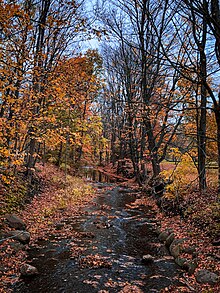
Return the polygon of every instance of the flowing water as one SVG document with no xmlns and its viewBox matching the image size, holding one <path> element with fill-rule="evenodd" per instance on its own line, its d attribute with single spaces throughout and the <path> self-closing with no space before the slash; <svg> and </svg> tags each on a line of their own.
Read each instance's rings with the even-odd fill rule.
<svg viewBox="0 0 220 293">
<path fill-rule="evenodd" d="M 32 265 L 36 266 L 40 273 L 35 277 L 24 279 L 14 287 L 13 292 L 20 292 L 43 293 L 56 292 L 71 293 L 120 292 L 124 286 L 133 285 L 135 289 L 125 292 L 160 292 L 160 290 L 173 284 L 181 285 L 177 278 L 182 273 L 169 255 L 164 246 L 159 243 L 155 231 L 154 218 L 155 214 L 150 207 L 142 206 L 138 208 L 129 206 L 136 198 L 138 194 L 131 190 L 123 188 L 113 184 L 109 184 L 97 183 L 96 187 L 100 188 L 97 197 L 93 203 L 85 208 L 83 215 L 62 220 L 64 224 L 71 227 L 73 232 L 73 236 L 67 239 L 58 239 L 55 237 L 48 241 L 39 242 L 39 247 L 31 249 L 29 253 Z M 154 258 L 154 262 L 147 264 L 142 263 L 142 255 L 151 254 Z M 108 189 L 103 191 L 103 186 Z"/>
</svg>

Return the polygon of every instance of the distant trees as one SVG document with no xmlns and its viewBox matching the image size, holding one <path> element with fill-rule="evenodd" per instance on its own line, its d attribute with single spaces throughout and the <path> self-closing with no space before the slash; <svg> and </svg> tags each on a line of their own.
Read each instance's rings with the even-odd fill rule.
<svg viewBox="0 0 220 293">
<path fill-rule="evenodd" d="M 152 1 L 116 1 L 112 3 L 119 10 L 105 11 L 102 16 L 102 20 L 104 24 L 113 35 L 114 44 L 104 50 L 111 53 L 104 60 L 107 70 L 107 79 L 109 87 L 109 97 L 114 96 L 114 111 L 117 105 L 122 105 L 124 122 L 119 131 L 124 133 L 120 138 L 122 144 L 129 146 L 129 154 L 133 164 L 135 176 L 140 183 L 145 181 L 147 177 L 147 163 L 151 161 L 154 176 L 157 177 L 160 173 L 160 164 L 165 157 L 168 146 L 175 138 L 175 133 L 182 119 L 181 112 L 185 106 L 185 102 L 180 96 L 181 88 L 177 89 L 178 72 L 166 64 L 162 54 L 161 43 L 161 37 L 164 33 L 165 27 L 165 19 L 161 10 L 161 5 Z M 151 17 L 157 22 L 160 29 L 159 36 L 155 32 Z M 116 120 L 118 116 L 123 117 L 119 113 L 115 113 L 114 118 Z M 114 82 L 118 82 L 119 88 L 112 86 Z M 124 153 L 124 157 L 128 156 L 128 152 Z M 117 88 L 116 92 L 113 91 Z"/>
<path fill-rule="evenodd" d="M 217 76 L 219 69 L 219 17 L 220 13 L 218 1 L 169 1 L 134 0 L 126 1 L 120 0 L 118 1 L 111 1 L 111 5 L 105 5 L 101 15 L 99 11 L 103 25 L 107 30 L 112 42 L 108 42 L 105 52 L 110 52 L 110 56 L 104 58 L 107 70 L 107 81 L 109 92 L 108 96 L 112 103 L 112 112 L 120 105 L 124 109 L 122 116 L 117 112 L 112 116 L 115 122 L 115 117 L 120 116 L 119 121 L 123 121 L 120 130 L 121 136 L 114 131 L 114 137 L 118 137 L 120 144 L 129 146 L 129 153 L 133 163 L 135 175 L 140 183 L 146 179 L 146 164 L 148 160 L 151 162 L 154 176 L 158 176 L 160 172 L 160 165 L 170 147 L 178 147 L 182 153 L 188 152 L 193 158 L 198 170 L 199 183 L 201 191 L 206 188 L 206 174 L 207 144 L 214 143 L 215 138 L 207 134 L 207 116 L 211 117 L 211 111 L 215 113 L 217 129 L 216 143 L 220 143 L 218 125 L 220 119 Z M 125 143 L 128 136 L 130 137 L 130 143 Z M 109 125 L 117 123 L 108 121 Z M 118 89 L 115 83 L 119 84 Z M 128 154 L 124 152 L 124 157 Z"/>
</svg>

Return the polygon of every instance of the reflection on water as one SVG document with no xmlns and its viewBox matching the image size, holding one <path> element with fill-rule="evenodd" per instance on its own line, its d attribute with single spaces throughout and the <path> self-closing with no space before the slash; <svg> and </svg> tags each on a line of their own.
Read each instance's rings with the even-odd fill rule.
<svg viewBox="0 0 220 293">
<path fill-rule="evenodd" d="M 85 166 L 81 168 L 83 174 L 86 178 L 87 180 L 97 182 L 113 183 L 117 181 L 113 178 L 111 178 L 107 175 L 99 170 L 94 168 L 95 167 L 89 166 Z"/>
</svg>

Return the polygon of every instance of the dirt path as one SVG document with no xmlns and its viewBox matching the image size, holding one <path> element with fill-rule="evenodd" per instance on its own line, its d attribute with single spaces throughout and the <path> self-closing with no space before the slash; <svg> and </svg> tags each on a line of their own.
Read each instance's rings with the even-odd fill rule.
<svg viewBox="0 0 220 293">
<path fill-rule="evenodd" d="M 50 235 L 50 241 L 39 241 L 37 247 L 31 247 L 29 253 L 30 263 L 38 268 L 39 275 L 29 279 L 24 279 L 14 287 L 13 292 L 49 293 L 54 292 L 72 293 L 115 292 L 159 292 L 169 286 L 174 284 L 179 286 L 183 285 L 178 280 L 181 273 L 177 266 L 169 255 L 164 246 L 159 243 L 155 232 L 156 226 L 154 216 L 155 212 L 150 207 L 142 206 L 136 207 L 132 205 L 139 193 L 114 185 L 99 184 L 95 185 L 100 189 L 94 201 L 85 207 L 82 215 L 66 217 L 57 225 L 58 235 Z M 154 256 L 154 262 L 143 264 L 142 257 L 148 254 Z M 67 238 L 62 238 L 62 229 L 67 229 L 71 232 Z"/>
</svg>

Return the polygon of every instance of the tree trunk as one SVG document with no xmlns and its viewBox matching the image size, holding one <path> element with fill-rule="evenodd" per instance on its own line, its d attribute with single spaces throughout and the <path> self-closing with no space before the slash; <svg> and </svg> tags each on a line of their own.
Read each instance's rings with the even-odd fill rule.
<svg viewBox="0 0 220 293">
<path fill-rule="evenodd" d="M 200 155 L 199 162 L 199 180 L 200 190 L 204 190 L 207 188 L 206 177 L 206 126 L 207 96 L 206 84 L 207 80 L 207 64 L 205 48 L 206 48 L 207 30 L 207 23 L 204 17 L 203 19 L 203 29 L 202 40 L 200 44 L 199 43 L 200 63 L 201 85 L 201 115 L 200 119 L 199 136 L 200 137 L 199 146 Z M 204 5 L 205 7 L 205 2 Z"/>
<path fill-rule="evenodd" d="M 59 150 L 57 159 L 56 163 L 56 167 L 57 165 L 59 167 L 61 162 L 63 147 L 63 142 L 61 141 Z"/>
<path fill-rule="evenodd" d="M 199 184 L 200 190 L 205 190 L 207 186 L 206 181 L 206 136 L 206 110 L 205 106 L 202 106 L 204 104 L 206 105 L 206 97 L 204 102 L 203 100 L 201 104 L 200 126 L 199 124 L 198 135 L 198 166 L 199 180 Z"/>
<path fill-rule="evenodd" d="M 205 49 L 206 49 L 207 31 L 207 23 L 205 17 L 202 17 L 201 25 L 202 27 L 202 32 L 201 39 L 198 37 L 196 25 L 196 16 L 193 9 L 191 11 L 192 15 L 193 33 L 194 39 L 198 48 L 199 54 L 199 70 L 198 72 L 199 84 L 201 87 L 201 97 L 200 114 L 197 132 L 198 134 L 198 162 L 199 184 L 200 190 L 205 190 L 207 186 L 206 181 L 206 165 L 205 167 L 206 161 L 206 122 L 207 100 L 207 91 L 206 87 L 207 79 L 207 61 Z M 204 10 L 206 6 L 204 0 L 203 2 Z"/>
<path fill-rule="evenodd" d="M 145 123 L 147 132 L 148 140 L 148 147 L 150 154 L 153 171 L 153 176 L 156 177 L 160 174 L 160 166 L 158 156 L 158 151 L 154 136 L 150 120 L 147 117 Z"/>
<path fill-rule="evenodd" d="M 26 174 L 30 181 L 31 179 L 33 174 L 33 170 L 35 162 L 34 153 L 35 155 L 36 140 L 35 138 L 31 138 L 30 141 L 29 148 L 29 152 L 27 158 L 26 167 L 27 171 L 26 169 Z"/>
<path fill-rule="evenodd" d="M 36 72 L 36 69 L 41 69 L 35 74 L 34 72 L 33 79 L 33 89 L 36 95 L 42 93 L 43 70 L 42 57 L 42 53 L 44 45 L 44 38 L 46 25 L 46 21 L 51 3 L 51 0 L 42 0 L 41 3 L 41 11 L 40 11 L 38 27 L 36 37 L 36 46 L 34 60 L 34 69 Z M 36 139 L 32 134 L 33 130 L 31 125 L 29 132 L 30 134 L 30 141 L 27 159 L 26 165 L 27 169 L 27 175 L 31 181 L 31 179 L 32 175 L 34 166 L 35 166 L 36 160 L 34 156 L 36 151 L 37 146 L 36 145 Z M 39 106 L 35 106 L 33 109 L 33 116 L 37 114 L 39 111 Z M 39 97 L 39 105 L 40 103 L 41 97 L 40 99 Z"/>
<path fill-rule="evenodd" d="M 218 194 L 220 194 L 220 106 L 214 108 L 215 115 L 217 127 L 217 140 L 218 156 Z"/>
</svg>

